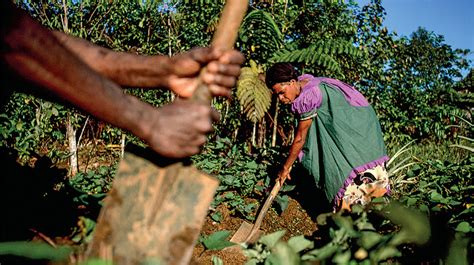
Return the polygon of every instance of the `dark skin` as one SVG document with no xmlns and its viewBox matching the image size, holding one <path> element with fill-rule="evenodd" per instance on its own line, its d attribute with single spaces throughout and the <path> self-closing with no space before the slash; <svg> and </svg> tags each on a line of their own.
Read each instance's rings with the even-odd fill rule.
<svg viewBox="0 0 474 265">
<path fill-rule="evenodd" d="M 72 37 L 60 32 L 53 32 L 44 28 L 26 14 L 8 2 L 1 1 L 0 28 L 2 78 L 10 81 L 7 88 L 24 87 L 24 81 L 28 81 L 27 92 L 38 94 L 49 94 L 74 105 L 98 118 L 132 133 L 149 144 L 152 149 L 161 155 L 173 158 L 182 158 L 198 153 L 201 147 L 206 141 L 206 135 L 212 131 L 212 121 L 218 117 L 209 106 L 185 100 L 179 100 L 160 108 L 156 108 L 130 95 L 123 93 L 121 86 L 130 87 L 146 87 L 151 88 L 166 87 L 182 97 L 190 97 L 197 87 L 199 73 L 202 67 L 207 65 L 207 73 L 201 78 L 210 88 L 213 96 L 230 96 L 230 88 L 234 86 L 244 59 L 242 55 L 236 51 L 224 52 L 209 48 L 194 49 L 186 53 L 170 58 L 163 56 L 143 56 L 109 50 L 78 38 Z"/>
<path fill-rule="evenodd" d="M 305 120 L 299 120 L 298 126 L 293 143 L 292 144 L 288 155 L 282 168 L 279 172 L 277 182 L 278 180 L 282 186 L 286 178 L 291 179 L 290 173 L 293 164 L 296 160 L 305 143 L 308 132 L 310 127 L 312 123 L 312 119 Z M 275 84 L 272 88 L 274 93 L 278 96 L 279 100 L 284 104 L 290 104 L 298 97 L 301 92 L 301 87 L 307 83 L 307 80 L 299 81 L 293 79 L 288 82 L 279 83 Z"/>
</svg>

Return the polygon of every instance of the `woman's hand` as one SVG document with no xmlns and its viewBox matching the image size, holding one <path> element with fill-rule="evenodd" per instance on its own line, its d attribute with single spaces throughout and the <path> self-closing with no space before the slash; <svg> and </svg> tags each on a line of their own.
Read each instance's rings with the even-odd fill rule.
<svg viewBox="0 0 474 265">
<path fill-rule="evenodd" d="M 278 176 L 277 181 L 281 184 L 279 185 L 283 185 L 284 181 L 287 179 L 291 180 L 290 171 L 291 171 L 291 167 L 286 167 L 284 166 L 280 171 L 278 174 Z"/>
<path fill-rule="evenodd" d="M 196 48 L 184 53 L 171 58 L 171 74 L 168 78 L 168 87 L 176 94 L 181 97 L 187 98 L 191 96 L 197 87 L 199 82 L 198 78 L 200 71 L 203 66 L 207 66 L 207 70 L 202 77 L 202 81 L 207 84 L 213 96 L 224 96 L 229 97 L 231 93 L 230 89 L 235 85 L 240 72 L 240 66 L 244 61 L 244 57 L 240 52 L 233 50 L 224 52 L 211 48 Z"/>
</svg>

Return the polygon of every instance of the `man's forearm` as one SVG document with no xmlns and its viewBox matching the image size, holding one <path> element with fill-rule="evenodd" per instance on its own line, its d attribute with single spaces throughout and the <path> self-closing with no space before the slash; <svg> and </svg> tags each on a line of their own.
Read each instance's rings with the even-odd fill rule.
<svg viewBox="0 0 474 265">
<path fill-rule="evenodd" d="M 93 69 L 114 81 L 122 86 L 137 87 L 156 87 L 165 86 L 167 81 L 166 79 L 170 73 L 170 59 L 165 56 L 146 56 L 123 52 L 116 52 L 93 44 L 80 38 L 74 37 L 58 31 L 53 31 L 53 35 L 57 38 L 60 43 L 66 47 L 80 58 Z"/>
<path fill-rule="evenodd" d="M 34 21 L 20 10 L 14 9 L 18 14 L 16 26 L 11 28 L 2 37 L 2 59 L 7 66 L 24 78 L 42 87 L 88 112 L 100 119 L 127 130 L 132 131 L 142 137 L 146 132 L 146 128 L 142 128 L 145 123 L 138 123 L 152 107 L 134 97 L 124 94 L 121 88 L 96 72 L 62 45 L 50 32 Z"/>
</svg>

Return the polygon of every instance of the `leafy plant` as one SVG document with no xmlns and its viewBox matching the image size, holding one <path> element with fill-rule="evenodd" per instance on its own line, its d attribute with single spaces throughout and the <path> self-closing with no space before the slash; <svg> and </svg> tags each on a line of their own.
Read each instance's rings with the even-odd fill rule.
<svg viewBox="0 0 474 265">
<path fill-rule="evenodd" d="M 327 213 L 319 215 L 317 219 L 320 227 L 317 236 L 318 240 L 314 242 L 301 236 L 292 237 L 286 242 L 281 241 L 284 231 L 276 232 L 262 237 L 256 244 L 249 246 L 244 246 L 244 252 L 250 260 L 247 264 L 312 264 L 316 262 L 342 264 L 378 264 L 385 261 L 396 262 L 401 258 L 402 254 L 399 248 L 403 246 L 408 246 L 413 244 L 420 245 L 426 244 L 430 238 L 431 230 L 428 218 L 423 214 L 414 210 L 405 208 L 395 203 L 385 206 L 381 204 L 373 204 L 378 210 L 364 209 L 356 204 L 351 215 Z M 464 240 L 454 240 L 450 250 L 454 253 L 462 253 L 458 251 L 466 250 L 467 245 Z M 457 260 L 465 263 L 467 258 L 465 252 Z M 385 218 L 391 222 L 377 220 L 377 215 Z"/>
<path fill-rule="evenodd" d="M 70 185 L 76 189 L 84 193 L 90 194 L 104 194 L 110 190 L 113 178 L 113 174 L 115 173 L 115 167 L 105 166 L 99 166 L 98 168 L 84 172 L 80 172 L 73 177 L 69 181 Z"/>
<path fill-rule="evenodd" d="M 31 242 L 19 241 L 17 242 L 0 242 L 0 255 L 14 255 L 28 258 L 33 259 L 44 259 L 58 261 L 62 261 L 67 260 L 73 249 L 68 246 L 61 246 L 56 248 L 45 243 L 35 242 Z"/>
<path fill-rule="evenodd" d="M 220 179 L 220 185 L 214 198 L 213 205 L 215 207 L 223 202 L 230 207 L 231 213 L 238 213 L 250 220 L 254 220 L 254 214 L 257 204 L 253 198 L 257 198 L 261 199 L 270 182 L 269 172 L 273 169 L 273 161 L 280 161 L 281 154 L 275 149 L 259 149 L 255 154 L 249 154 L 248 147 L 246 144 L 235 144 L 226 138 L 222 138 L 216 141 L 208 143 L 202 153 L 193 157 L 194 164 L 200 169 Z"/>
<path fill-rule="evenodd" d="M 227 240 L 230 234 L 230 231 L 222 230 L 214 233 L 206 237 L 200 239 L 200 240 L 207 250 L 220 250 L 230 246 L 236 245 L 233 243 Z"/>
<path fill-rule="evenodd" d="M 271 103 L 271 93 L 263 81 L 259 78 L 259 74 L 262 72 L 258 65 L 254 61 L 250 60 L 250 67 L 243 67 L 240 74 L 237 85 L 237 96 L 241 105 L 243 109 L 243 112 L 251 122 L 255 123 L 262 119 L 269 108 Z"/>
<path fill-rule="evenodd" d="M 260 63 L 270 57 L 271 53 L 281 48 L 283 44 L 284 36 L 271 13 L 261 9 L 254 9 L 245 16 L 239 34 L 239 38 L 243 51 L 247 52 L 248 57 Z"/>
<path fill-rule="evenodd" d="M 307 65 L 317 65 L 326 68 L 332 72 L 341 72 L 341 67 L 334 55 L 340 55 L 356 57 L 362 55 L 361 51 L 353 46 L 351 42 L 338 40 L 339 41 L 326 40 L 324 41 L 319 41 L 307 48 L 295 50 L 289 50 L 287 49 L 281 50 L 275 53 L 271 60 L 277 62 L 290 62 L 303 63 Z"/>
<path fill-rule="evenodd" d="M 267 264 L 301 264 L 301 257 L 297 254 L 307 249 L 313 248 L 314 244 L 309 240 L 305 239 L 304 236 L 297 236 L 293 237 L 286 243 L 281 242 L 281 239 L 286 232 L 282 230 L 261 237 L 256 244 L 249 248 L 244 245 L 244 253 L 248 258 L 246 265 L 260 264 L 264 262 Z"/>
<path fill-rule="evenodd" d="M 86 243 L 86 244 L 91 242 L 93 235 L 93 233 L 96 227 L 96 222 L 93 220 L 83 216 L 82 216 L 80 217 L 79 218 L 78 225 L 75 229 L 71 240 L 76 243 Z"/>
</svg>

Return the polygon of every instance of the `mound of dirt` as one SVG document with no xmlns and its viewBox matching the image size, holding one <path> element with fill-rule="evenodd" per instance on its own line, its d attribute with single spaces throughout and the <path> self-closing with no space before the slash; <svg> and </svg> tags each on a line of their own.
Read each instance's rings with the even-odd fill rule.
<svg viewBox="0 0 474 265">
<path fill-rule="evenodd" d="M 269 210 L 262 223 L 260 230 L 262 230 L 264 235 L 281 230 L 287 231 L 283 239 L 287 240 L 293 236 L 300 235 L 310 236 L 317 230 L 316 225 L 307 213 L 296 200 L 290 198 L 288 207 L 280 216 L 272 209 Z M 202 244 L 198 244 L 195 248 L 193 254 L 193 258 L 191 264 L 212 264 L 211 260 L 213 256 L 219 257 L 225 264 L 245 264 L 246 258 L 239 249 L 229 248 L 220 251 L 212 250 L 206 250 Z M 201 232 L 202 235 L 209 235 L 217 231 L 225 230 L 230 231 L 232 236 L 237 231 L 240 226 L 245 220 L 240 218 L 231 216 L 229 211 L 226 206 L 222 204 L 216 210 L 222 214 L 222 222 L 215 222 L 208 216 Z"/>
</svg>

